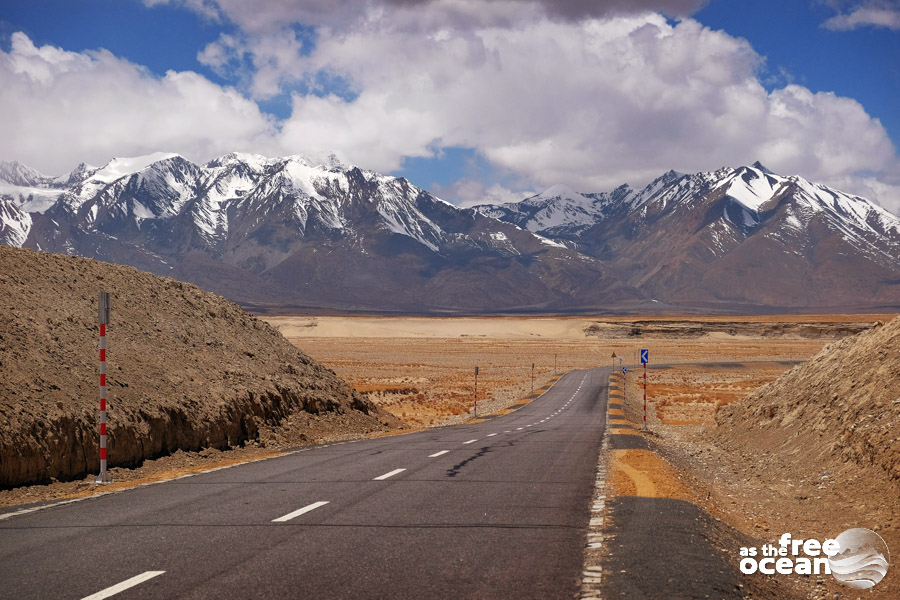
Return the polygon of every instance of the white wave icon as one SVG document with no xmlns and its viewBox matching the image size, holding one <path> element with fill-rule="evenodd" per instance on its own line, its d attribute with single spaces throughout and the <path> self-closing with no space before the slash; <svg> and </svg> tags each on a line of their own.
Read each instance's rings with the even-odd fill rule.
<svg viewBox="0 0 900 600">
<path fill-rule="evenodd" d="M 860 528 L 846 530 L 836 538 L 840 548 L 837 554 L 829 558 L 829 563 L 832 574 L 837 580 L 850 587 L 861 589 L 871 588 L 884 578 L 889 566 L 889 552 L 886 544 L 880 536 L 871 530 Z"/>
</svg>

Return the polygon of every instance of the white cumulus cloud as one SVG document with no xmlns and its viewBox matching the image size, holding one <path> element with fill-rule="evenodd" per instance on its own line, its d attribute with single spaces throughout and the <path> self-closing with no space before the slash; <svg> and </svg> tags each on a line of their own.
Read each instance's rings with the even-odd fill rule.
<svg viewBox="0 0 900 600">
<path fill-rule="evenodd" d="M 822 25 L 826 28 L 838 31 L 853 30 L 862 27 L 884 27 L 896 31 L 900 31 L 900 0 L 868 0 L 861 3 L 857 3 L 846 12 L 841 12 L 828 20 Z"/>
<path fill-rule="evenodd" d="M 235 90 L 219 86 L 193 72 L 169 72 L 163 77 L 156 77 L 144 68 L 103 50 L 76 53 L 49 46 L 38 47 L 23 33 L 13 33 L 10 52 L 0 52 L 0 122 L 3 132 L 2 159 L 17 160 L 51 174 L 64 173 L 81 161 L 103 164 L 113 157 L 146 154 L 161 150 L 178 152 L 195 160 L 203 160 L 238 149 L 274 152 L 282 150 L 275 145 L 276 125 L 258 109 L 257 105 Z"/>
<path fill-rule="evenodd" d="M 368 27 L 352 31 L 322 31 L 312 55 L 295 57 L 288 71 L 299 79 L 324 71 L 345 77 L 359 94 L 350 101 L 333 96 L 293 95 L 293 112 L 283 125 L 282 145 L 308 151 L 324 146 L 338 147 L 352 160 L 380 170 L 397 170 L 406 156 L 432 156 L 439 147 L 472 147 L 493 164 L 538 189 L 562 182 L 584 191 L 604 191 L 626 182 L 640 186 L 669 168 L 689 172 L 761 161 L 780 172 L 801 174 L 813 180 L 852 180 L 856 173 L 888 177 L 897 170 L 896 151 L 882 126 L 856 100 L 792 85 L 768 93 L 757 76 L 764 61 L 745 40 L 706 28 L 689 18 L 674 26 L 657 14 L 566 22 L 542 18 L 508 27 L 486 27 L 407 34 L 404 21 L 394 14 L 371 19 Z M 877 198 L 890 205 L 892 198 Z"/>
<path fill-rule="evenodd" d="M 105 51 L 74 53 L 51 47 L 36 48 L 24 34 L 14 36 L 12 50 L 0 54 L 0 119 L 6 133 L 4 156 L 59 170 L 83 159 L 100 162 L 111 156 L 168 149 L 198 160 L 233 150 L 275 154 L 317 154 L 331 149 L 360 166 L 386 172 L 399 170 L 407 157 L 437 157 L 443 148 L 470 148 L 516 184 L 516 190 L 474 182 L 472 176 L 435 191 L 467 203 L 508 198 L 519 190 L 540 190 L 560 182 L 584 192 L 607 191 L 625 182 L 640 187 L 668 169 L 691 172 L 760 161 L 776 171 L 824 182 L 844 182 L 846 191 L 866 195 L 899 212 L 900 161 L 884 127 L 856 100 L 791 84 L 769 92 L 759 79 L 766 63 L 747 40 L 705 27 L 688 17 L 674 23 L 655 11 L 686 15 L 703 3 L 695 0 L 624 1 L 450 0 L 291 1 L 177 0 L 213 18 L 233 21 L 239 28 L 199 51 L 198 60 L 241 83 L 239 89 L 220 86 L 192 72 L 169 72 L 162 78 Z M 277 121 L 261 113 L 255 101 L 290 93 L 290 116 Z M 294 26 L 315 26 L 314 44 Z M 324 82 L 340 81 L 342 94 L 338 94 Z"/>
</svg>

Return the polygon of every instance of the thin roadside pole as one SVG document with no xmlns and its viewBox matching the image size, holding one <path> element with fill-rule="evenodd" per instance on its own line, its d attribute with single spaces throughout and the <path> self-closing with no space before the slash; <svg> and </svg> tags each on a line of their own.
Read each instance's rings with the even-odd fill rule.
<svg viewBox="0 0 900 600">
<path fill-rule="evenodd" d="M 105 483 L 111 480 L 107 471 L 107 413 L 106 352 L 106 327 L 109 323 L 109 293 L 100 291 L 98 298 L 99 351 L 100 367 L 100 385 L 99 389 L 100 401 L 100 473 L 96 483 Z"/>
<path fill-rule="evenodd" d="M 475 365 L 474 372 L 475 377 L 474 390 L 474 418 L 477 418 L 477 385 L 478 381 L 479 367 Z"/>
<path fill-rule="evenodd" d="M 643 382 L 643 430 L 646 431 L 647 429 L 647 369 L 647 364 L 645 361 L 643 364 L 644 369 Z"/>
<path fill-rule="evenodd" d="M 647 365 L 649 361 L 649 349 L 641 349 L 640 354 L 641 361 L 644 370 L 643 377 L 643 424 L 642 429 L 646 432 L 648 428 L 647 423 Z"/>
</svg>

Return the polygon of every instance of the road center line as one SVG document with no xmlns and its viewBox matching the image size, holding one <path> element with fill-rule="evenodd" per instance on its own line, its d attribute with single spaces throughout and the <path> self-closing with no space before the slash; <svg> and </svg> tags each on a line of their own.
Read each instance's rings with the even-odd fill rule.
<svg viewBox="0 0 900 600">
<path fill-rule="evenodd" d="M 495 436 L 498 434 L 496 433 L 490 433 L 492 434 L 488 434 L 487 437 L 490 437 Z"/>
<path fill-rule="evenodd" d="M 272 522 L 285 522 L 295 518 L 296 517 L 316 509 L 329 503 L 329 501 L 319 501 L 282 516 L 273 520 Z"/>
<path fill-rule="evenodd" d="M 429 455 L 429 458 L 439 457 L 440 456 L 448 453 L 450 451 L 448 450 L 445 450 Z"/>
<path fill-rule="evenodd" d="M 378 481 L 387 479 L 402 472 L 406 470 L 405 468 L 399 468 L 382 475 L 373 479 L 373 480 Z"/>
<path fill-rule="evenodd" d="M 112 596 L 164 573 L 166 571 L 148 571 L 136 576 L 86 597 L 82 600 L 101 600 Z"/>
<path fill-rule="evenodd" d="M 464 445 L 473 443 L 479 440 L 475 439 L 473 439 L 465 442 L 463 442 Z"/>
</svg>

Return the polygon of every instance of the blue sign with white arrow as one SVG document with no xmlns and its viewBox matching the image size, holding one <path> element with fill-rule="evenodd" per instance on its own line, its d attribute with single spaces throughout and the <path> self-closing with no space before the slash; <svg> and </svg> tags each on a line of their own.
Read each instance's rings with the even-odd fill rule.
<svg viewBox="0 0 900 600">
<path fill-rule="evenodd" d="M 649 350 L 647 349 L 644 349 L 640 350 L 640 362 L 644 364 L 650 363 L 649 362 Z"/>
<path fill-rule="evenodd" d="M 627 367 L 624 367 L 623 365 L 622 370 L 623 375 L 627 373 Z"/>
</svg>

